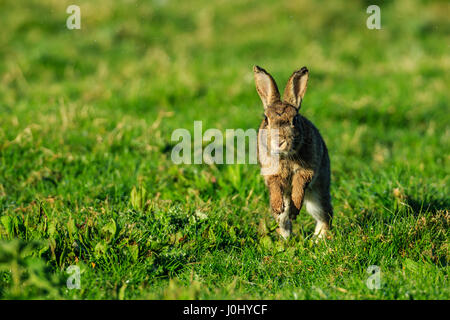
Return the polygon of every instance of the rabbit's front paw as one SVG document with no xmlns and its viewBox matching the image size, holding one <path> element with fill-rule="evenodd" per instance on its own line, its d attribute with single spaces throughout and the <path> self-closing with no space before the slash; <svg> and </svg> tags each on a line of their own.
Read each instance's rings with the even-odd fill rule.
<svg viewBox="0 0 450 320">
<path fill-rule="evenodd" d="M 282 194 L 272 194 L 270 198 L 270 203 L 273 213 L 280 215 L 284 210 L 284 206 L 283 199 L 281 195 Z"/>
<path fill-rule="evenodd" d="M 280 228 L 282 227 L 278 228 L 277 227 L 276 232 L 280 235 L 285 239 L 288 239 L 289 238 L 291 234 L 291 230 L 290 229 Z"/>
</svg>

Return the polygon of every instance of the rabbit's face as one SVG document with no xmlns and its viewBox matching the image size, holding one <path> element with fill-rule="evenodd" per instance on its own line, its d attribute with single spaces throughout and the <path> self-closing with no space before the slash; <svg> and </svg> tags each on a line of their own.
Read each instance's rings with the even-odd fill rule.
<svg viewBox="0 0 450 320">
<path fill-rule="evenodd" d="M 277 154 L 283 156 L 289 156 L 294 153 L 300 147 L 302 136 L 302 126 L 298 112 L 306 90 L 309 72 L 307 68 L 304 67 L 294 72 L 289 79 L 284 92 L 283 98 L 281 99 L 276 83 L 270 74 L 266 71 L 258 66 L 253 67 L 256 89 L 260 97 L 264 107 L 264 112 L 266 119 L 264 120 L 262 128 L 268 129 L 267 140 L 267 144 L 272 154 Z"/>
<path fill-rule="evenodd" d="M 280 102 L 266 108 L 265 113 L 265 128 L 268 129 L 268 139 L 267 143 L 270 149 L 270 152 L 275 155 L 288 156 L 295 153 L 301 137 L 301 131 L 299 117 L 297 109 L 288 103 Z"/>
</svg>

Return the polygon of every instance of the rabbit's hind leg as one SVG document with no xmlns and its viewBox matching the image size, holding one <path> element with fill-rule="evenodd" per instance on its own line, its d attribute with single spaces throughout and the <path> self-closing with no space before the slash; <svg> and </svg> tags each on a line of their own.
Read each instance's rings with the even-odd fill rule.
<svg viewBox="0 0 450 320">
<path fill-rule="evenodd" d="M 332 209 L 329 194 L 324 194 L 315 188 L 308 189 L 306 191 L 304 201 L 306 210 L 317 222 L 315 230 L 314 235 L 320 238 L 324 237 L 331 226 Z"/>
</svg>

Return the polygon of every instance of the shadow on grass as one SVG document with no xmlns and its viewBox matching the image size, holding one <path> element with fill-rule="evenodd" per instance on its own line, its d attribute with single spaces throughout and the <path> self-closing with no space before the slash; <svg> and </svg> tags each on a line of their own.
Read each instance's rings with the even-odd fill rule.
<svg viewBox="0 0 450 320">
<path fill-rule="evenodd" d="M 419 200 L 405 195 L 405 200 L 402 201 L 402 204 L 407 206 L 406 210 L 401 208 L 397 209 L 394 215 L 387 211 L 387 214 L 380 214 L 380 212 L 369 210 L 364 210 L 361 214 L 356 217 L 356 223 L 363 228 L 375 222 L 380 222 L 390 224 L 400 217 L 406 217 L 411 215 L 417 217 L 421 214 L 428 213 L 434 216 L 445 210 L 450 210 L 450 199 L 440 199 L 432 198 L 425 200 Z"/>
<path fill-rule="evenodd" d="M 365 210 L 355 218 L 355 224 L 361 228 L 363 233 L 374 241 L 374 244 L 382 241 L 396 247 L 395 251 L 398 253 L 406 253 L 410 254 L 417 259 L 425 257 L 429 261 L 440 267 L 446 267 L 448 264 L 448 253 L 446 247 L 446 241 L 449 227 L 450 215 L 449 213 L 450 203 L 448 199 L 442 199 L 430 198 L 426 200 L 419 200 L 405 196 L 403 200 L 397 202 L 393 211 L 387 210 L 378 211 L 372 210 Z M 419 250 L 411 250 L 418 247 L 422 248 Z"/>
<path fill-rule="evenodd" d="M 425 212 L 430 212 L 434 214 L 442 210 L 450 210 L 450 199 L 438 199 L 432 198 L 428 200 L 419 200 L 409 197 L 407 197 L 406 203 L 411 209 L 415 216 Z"/>
</svg>

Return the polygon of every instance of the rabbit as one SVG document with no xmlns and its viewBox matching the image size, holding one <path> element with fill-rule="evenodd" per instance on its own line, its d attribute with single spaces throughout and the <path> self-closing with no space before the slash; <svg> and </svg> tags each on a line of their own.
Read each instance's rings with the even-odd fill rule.
<svg viewBox="0 0 450 320">
<path fill-rule="evenodd" d="M 270 74 L 258 66 L 253 67 L 256 89 L 263 103 L 265 117 L 258 130 L 258 163 L 260 164 L 265 183 L 269 191 L 271 211 L 278 224 L 277 232 L 285 239 L 289 238 L 292 232 L 292 222 L 298 215 L 303 203 L 305 203 L 306 211 L 317 221 L 314 236 L 320 239 L 325 237 L 330 229 L 333 215 L 330 192 L 330 162 L 327 147 L 317 128 L 303 116 L 298 113 L 306 91 L 309 74 L 308 68 L 304 67 L 294 72 L 287 83 L 282 101 L 275 81 Z M 263 171 L 271 167 L 276 169 Z"/>
</svg>

